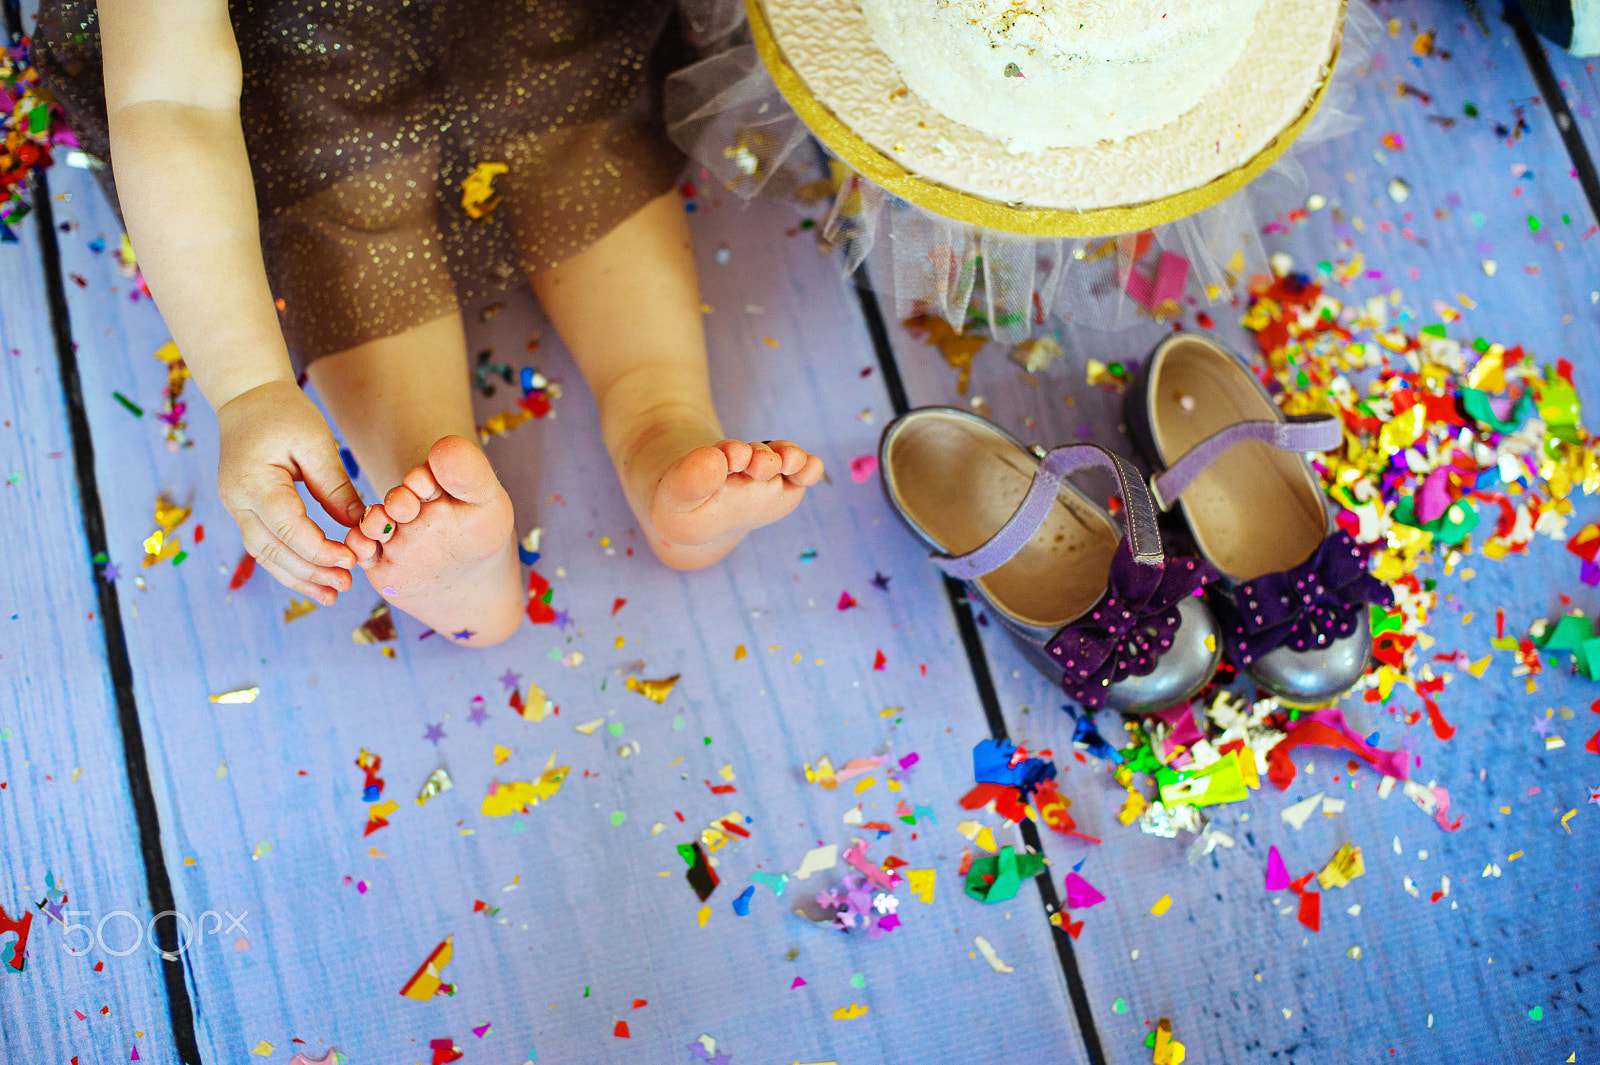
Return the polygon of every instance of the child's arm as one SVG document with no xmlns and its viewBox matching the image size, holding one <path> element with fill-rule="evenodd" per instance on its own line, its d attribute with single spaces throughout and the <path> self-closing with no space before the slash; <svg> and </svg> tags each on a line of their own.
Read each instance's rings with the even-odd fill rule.
<svg viewBox="0 0 1600 1065">
<path fill-rule="evenodd" d="M 307 515 L 292 482 L 302 480 L 334 520 L 353 527 L 364 509 L 344 470 L 326 420 L 295 383 L 263 265 L 254 189 L 240 121 L 241 63 L 225 0 L 100 0 L 105 85 L 116 186 L 128 233 L 157 304 L 199 387 L 218 414 L 221 437 L 218 492 L 240 526 L 246 547 L 281 582 L 326 604 L 349 586 L 353 552 L 323 535 Z"/>
</svg>

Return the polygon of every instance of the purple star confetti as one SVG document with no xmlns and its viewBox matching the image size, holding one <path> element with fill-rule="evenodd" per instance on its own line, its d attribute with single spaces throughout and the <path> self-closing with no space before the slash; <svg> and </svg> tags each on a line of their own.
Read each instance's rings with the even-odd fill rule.
<svg viewBox="0 0 1600 1065">
<path fill-rule="evenodd" d="M 515 691 L 520 685 L 521 674 L 515 672 L 508 668 L 506 672 L 498 678 L 505 691 Z"/>
<path fill-rule="evenodd" d="M 1536 717 L 1531 730 L 1542 737 L 1548 736 L 1551 731 L 1551 725 L 1547 719 L 1543 717 Z"/>
<path fill-rule="evenodd" d="M 871 580 L 872 585 L 879 590 L 886 592 L 889 590 L 890 577 L 881 573 L 875 572 L 875 576 Z"/>
<path fill-rule="evenodd" d="M 424 736 L 425 740 L 432 743 L 436 746 L 446 735 L 442 728 L 442 723 L 429 724 L 426 732 Z"/>
</svg>

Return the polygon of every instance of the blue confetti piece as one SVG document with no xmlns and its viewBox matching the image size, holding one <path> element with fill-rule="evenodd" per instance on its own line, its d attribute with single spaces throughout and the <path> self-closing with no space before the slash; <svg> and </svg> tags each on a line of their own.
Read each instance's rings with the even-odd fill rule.
<svg viewBox="0 0 1600 1065">
<path fill-rule="evenodd" d="M 369 785 L 363 790 L 362 802 L 371 803 L 379 801 L 381 794 L 379 785 Z"/>
<path fill-rule="evenodd" d="M 340 448 L 339 455 L 347 471 L 348 476 L 353 480 L 359 477 L 360 473 L 359 466 L 352 452 L 347 448 Z"/>
<path fill-rule="evenodd" d="M 733 908 L 738 917 L 749 916 L 750 902 L 755 890 L 754 885 L 750 885 L 732 902 Z"/>
<path fill-rule="evenodd" d="M 817 551 L 813 548 L 808 547 L 802 550 L 799 561 L 803 564 L 809 564 L 814 561 L 817 556 Z"/>
<path fill-rule="evenodd" d="M 1366 737 L 1365 742 L 1370 746 L 1377 746 L 1379 741 L 1379 731 L 1374 731 L 1373 733 Z"/>
<path fill-rule="evenodd" d="M 773 892 L 775 897 L 783 894 L 788 878 L 787 874 L 773 874 L 758 870 L 751 874 L 751 879 L 757 883 L 766 884 Z"/>
<path fill-rule="evenodd" d="M 518 547 L 519 559 L 523 565 L 531 566 L 538 562 L 541 556 L 540 552 L 534 551 L 530 551 L 519 542 Z"/>
</svg>

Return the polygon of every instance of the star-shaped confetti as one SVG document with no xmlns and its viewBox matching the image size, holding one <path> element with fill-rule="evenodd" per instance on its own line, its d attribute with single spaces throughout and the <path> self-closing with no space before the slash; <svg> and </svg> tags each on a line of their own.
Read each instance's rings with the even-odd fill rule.
<svg viewBox="0 0 1600 1065">
<path fill-rule="evenodd" d="M 120 578 L 120 566 L 113 562 L 108 562 L 103 566 L 102 573 L 103 579 L 109 582 L 114 582 Z"/>
<path fill-rule="evenodd" d="M 728 1065 L 731 1061 L 730 1056 L 723 1053 L 719 1049 L 713 1056 L 708 1059 L 710 1065 Z"/>
<path fill-rule="evenodd" d="M 890 577 L 881 573 L 876 573 L 871 581 L 872 585 L 879 590 L 886 592 L 889 590 Z"/>
<path fill-rule="evenodd" d="M 486 712 L 484 704 L 480 702 L 475 702 L 471 711 L 468 716 L 468 720 L 473 723 L 481 726 L 488 716 Z"/>
<path fill-rule="evenodd" d="M 562 610 L 558 610 L 554 612 L 553 623 L 559 630 L 564 631 L 574 623 L 568 612 Z"/>
<path fill-rule="evenodd" d="M 498 678 L 504 690 L 513 691 L 517 689 L 520 684 L 521 674 L 515 672 L 508 668 L 505 674 Z"/>
<path fill-rule="evenodd" d="M 451 638 L 458 641 L 464 641 L 469 639 L 475 635 L 475 631 L 468 629 L 464 629 L 457 632 L 451 633 Z"/>
<path fill-rule="evenodd" d="M 1589 788 L 1589 793 L 1588 804 L 1600 805 L 1600 787 Z"/>
<path fill-rule="evenodd" d="M 1531 730 L 1543 737 L 1548 736 L 1551 731 L 1551 725 L 1547 719 L 1543 717 L 1536 717 Z"/>
<path fill-rule="evenodd" d="M 429 725 L 423 739 L 436 745 L 441 739 L 445 738 L 445 734 L 442 728 L 442 723 Z"/>
</svg>

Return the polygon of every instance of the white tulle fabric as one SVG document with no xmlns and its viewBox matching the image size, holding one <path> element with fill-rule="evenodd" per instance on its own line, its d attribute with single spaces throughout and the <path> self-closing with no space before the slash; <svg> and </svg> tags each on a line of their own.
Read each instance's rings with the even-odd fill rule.
<svg viewBox="0 0 1600 1065">
<path fill-rule="evenodd" d="M 864 262 L 885 229 L 890 243 L 897 316 L 938 315 L 959 331 L 978 318 L 1000 342 L 1018 343 L 1046 324 L 1069 322 L 1107 329 L 1124 328 L 1157 310 L 1128 292 L 1146 287 L 1129 277 L 1136 269 L 1149 273 L 1160 259 L 1149 248 L 1183 257 L 1188 265 L 1186 292 L 1226 302 L 1249 276 L 1269 269 L 1260 234 L 1263 223 L 1303 203 L 1307 181 L 1296 153 L 1349 133 L 1360 121 L 1351 108 L 1357 74 L 1366 64 L 1384 25 L 1365 3 L 1348 4 L 1341 52 L 1320 109 L 1295 144 L 1267 171 L 1239 192 L 1202 212 L 1155 228 L 1142 250 L 1139 236 L 1043 239 L 984 229 L 928 212 L 892 195 L 835 159 L 831 164 L 842 179 L 822 231 L 823 239 L 839 249 L 846 274 Z M 744 197 L 793 195 L 814 172 L 823 149 L 776 89 L 748 37 L 743 0 L 680 0 L 680 5 L 706 58 L 668 78 L 665 103 L 670 136 L 726 190 Z"/>
</svg>

